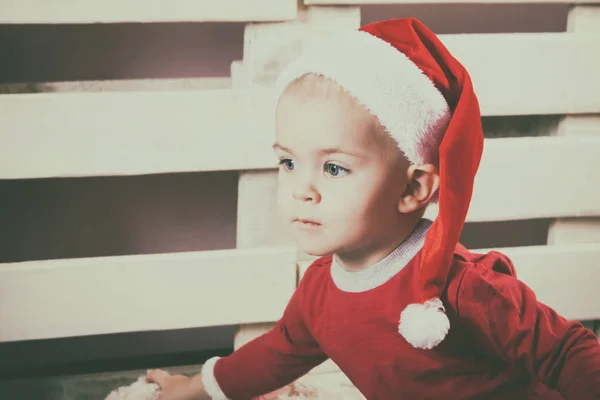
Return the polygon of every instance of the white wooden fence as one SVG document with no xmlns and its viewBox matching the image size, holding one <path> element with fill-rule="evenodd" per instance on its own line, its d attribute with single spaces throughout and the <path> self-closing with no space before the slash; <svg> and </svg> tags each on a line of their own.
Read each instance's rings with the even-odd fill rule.
<svg viewBox="0 0 600 400">
<path fill-rule="evenodd" d="M 26 262 L 0 265 L 0 342 L 97 334 L 239 324 L 235 347 L 270 328 L 280 315 L 311 258 L 296 251 L 291 240 L 279 231 L 274 210 L 275 165 L 270 146 L 273 140 L 273 80 L 282 66 L 307 42 L 324 34 L 320 28 L 349 29 L 360 27 L 360 4 L 426 2 L 430 0 L 304 0 L 240 0 L 204 1 L 78 0 L 50 2 L 43 0 L 1 0 L 0 23 L 93 23 L 177 21 L 248 21 L 244 41 L 244 59 L 233 63 L 230 87 L 210 79 L 193 81 L 191 88 L 180 81 L 142 83 L 146 90 L 127 90 L 140 82 L 79 83 L 55 84 L 53 93 L 0 94 L 0 179 L 128 175 L 194 171 L 240 171 L 237 250 Z M 441 35 L 441 39 L 471 73 L 484 116 L 561 115 L 559 128 L 542 136 L 487 139 L 468 221 L 498 221 L 553 218 L 547 246 L 500 248 L 513 259 L 521 279 L 536 291 L 540 299 L 571 319 L 600 320 L 600 302 L 596 301 L 600 271 L 600 23 L 600 0 L 570 8 L 567 32 L 546 33 Z M 194 306 L 196 313 L 156 314 L 146 306 L 158 290 L 164 307 Z M 108 91 L 76 91 L 73 87 L 86 84 L 113 88 Z M 518 3 L 522 0 L 483 0 L 488 3 Z M 439 3 L 468 3 L 472 0 L 435 0 Z M 327 363 L 316 369 L 322 372 L 336 367 Z M 215 297 L 229 299 L 216 309 Z M 92 313 L 106 318 L 86 319 Z M 533 0 L 544 4 L 556 0 Z"/>
</svg>

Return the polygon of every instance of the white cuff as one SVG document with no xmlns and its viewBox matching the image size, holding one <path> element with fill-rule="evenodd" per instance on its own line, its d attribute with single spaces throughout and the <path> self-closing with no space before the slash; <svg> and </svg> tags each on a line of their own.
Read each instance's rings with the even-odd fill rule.
<svg viewBox="0 0 600 400">
<path fill-rule="evenodd" d="M 214 367 L 219 357 L 213 357 L 205 362 L 201 370 L 202 383 L 203 383 L 205 392 L 214 400 L 231 400 L 226 397 L 224 393 L 220 387 L 215 377 L 214 372 Z"/>
</svg>

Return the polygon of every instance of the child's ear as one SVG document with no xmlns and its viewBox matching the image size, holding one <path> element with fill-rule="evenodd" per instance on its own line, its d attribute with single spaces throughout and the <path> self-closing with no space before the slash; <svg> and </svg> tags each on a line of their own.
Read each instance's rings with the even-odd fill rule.
<svg viewBox="0 0 600 400">
<path fill-rule="evenodd" d="M 437 192 L 439 188 L 439 175 L 438 168 L 430 163 L 423 165 L 409 165 L 407 172 L 407 183 L 406 188 L 401 198 L 398 203 L 398 211 L 402 213 L 410 213 L 418 210 L 426 206 Z"/>
</svg>

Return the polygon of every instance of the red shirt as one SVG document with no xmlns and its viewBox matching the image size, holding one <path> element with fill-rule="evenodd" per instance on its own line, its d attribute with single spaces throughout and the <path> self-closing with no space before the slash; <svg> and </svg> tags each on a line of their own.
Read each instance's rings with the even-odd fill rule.
<svg viewBox="0 0 600 400">
<path fill-rule="evenodd" d="M 414 349 L 398 332 L 399 315 L 404 308 L 417 297 L 419 252 L 393 277 L 377 287 L 361 292 L 340 291 L 331 276 L 332 256 L 324 257 L 314 262 L 306 272 L 280 320 L 274 329 L 239 349 L 229 356 L 218 360 L 214 366 L 214 378 L 228 399 L 247 399 L 273 391 L 295 380 L 329 357 L 335 362 L 367 399 L 542 399 L 546 400 L 559 399 L 577 400 L 600 399 L 600 344 L 594 334 L 579 323 L 566 320 L 548 307 L 538 302 L 533 292 L 517 278 L 511 261 L 501 253 L 475 254 L 458 245 L 446 288 L 442 297 L 450 323 L 449 334 L 440 345 L 430 350 Z"/>
</svg>

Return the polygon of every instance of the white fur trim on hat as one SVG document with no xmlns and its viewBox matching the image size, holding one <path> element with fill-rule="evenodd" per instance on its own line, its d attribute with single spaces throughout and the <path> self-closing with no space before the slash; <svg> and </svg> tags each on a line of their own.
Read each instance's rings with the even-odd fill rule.
<svg viewBox="0 0 600 400">
<path fill-rule="evenodd" d="M 437 161 L 439 145 L 451 116 L 447 102 L 429 78 L 408 57 L 388 43 L 368 33 L 355 30 L 334 33 L 304 51 L 302 55 L 287 66 L 280 75 L 277 83 L 278 93 L 282 93 L 292 81 L 308 73 L 313 73 L 327 77 L 342 87 L 373 114 L 397 142 L 399 147 L 410 161 L 415 164 L 432 163 Z"/>
<path fill-rule="evenodd" d="M 214 373 L 214 369 L 215 365 L 219 358 L 220 357 L 213 357 L 206 361 L 203 365 L 201 371 L 202 381 L 204 388 L 205 392 L 214 400 L 229 400 L 224 393 L 218 383 L 215 377 Z"/>
<path fill-rule="evenodd" d="M 431 349 L 439 344 L 445 337 L 449 330 L 450 324 L 443 305 L 439 298 L 436 298 L 428 300 L 422 304 L 417 303 L 408 305 L 401 314 L 399 329 L 399 333 L 414 347 L 424 349 Z"/>
</svg>

